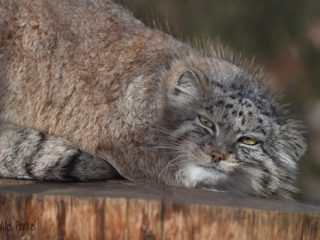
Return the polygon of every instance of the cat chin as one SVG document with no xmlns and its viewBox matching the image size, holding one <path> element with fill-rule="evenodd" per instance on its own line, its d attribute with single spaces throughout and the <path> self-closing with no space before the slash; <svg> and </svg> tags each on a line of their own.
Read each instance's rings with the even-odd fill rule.
<svg viewBox="0 0 320 240">
<path fill-rule="evenodd" d="M 222 172 L 218 171 L 213 168 L 209 168 L 192 164 L 193 163 L 190 163 L 181 168 L 177 173 L 176 177 L 179 182 L 186 187 L 192 188 L 197 187 L 202 185 L 205 186 L 213 186 L 225 181 L 228 179 L 228 176 Z"/>
<path fill-rule="evenodd" d="M 184 186 L 190 188 L 200 188 L 212 191 L 226 192 L 230 192 L 235 194 L 246 195 L 264 196 L 263 194 L 252 186 L 252 180 L 243 176 L 239 179 L 229 175 L 225 172 L 220 170 L 215 169 L 212 167 L 206 167 L 193 164 L 189 163 L 179 170 L 175 178 Z"/>
</svg>

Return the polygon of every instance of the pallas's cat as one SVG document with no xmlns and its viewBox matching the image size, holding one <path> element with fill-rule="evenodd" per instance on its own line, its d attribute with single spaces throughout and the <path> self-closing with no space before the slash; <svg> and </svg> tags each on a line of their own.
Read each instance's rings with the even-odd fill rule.
<svg viewBox="0 0 320 240">
<path fill-rule="evenodd" d="M 201 49 L 191 47 L 158 30 L 147 27 L 124 8 L 108 0 L 4 0 L 0 6 L 0 119 L 0 177 L 7 178 L 67 181 L 85 181 L 114 178 L 120 175 L 130 180 L 231 191 L 265 197 L 288 198 L 296 191 L 297 162 L 306 149 L 306 141 L 295 122 L 287 118 L 266 87 L 262 78 L 253 66 L 218 48 L 207 46 Z"/>
</svg>

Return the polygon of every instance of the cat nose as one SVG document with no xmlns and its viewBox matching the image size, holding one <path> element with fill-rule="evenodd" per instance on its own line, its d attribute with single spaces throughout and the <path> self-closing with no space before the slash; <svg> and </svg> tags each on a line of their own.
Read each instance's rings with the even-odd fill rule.
<svg viewBox="0 0 320 240">
<path fill-rule="evenodd" d="M 226 159 L 225 155 L 217 152 L 213 152 L 212 155 L 212 159 L 214 162 L 218 162 L 222 160 L 226 160 Z"/>
</svg>

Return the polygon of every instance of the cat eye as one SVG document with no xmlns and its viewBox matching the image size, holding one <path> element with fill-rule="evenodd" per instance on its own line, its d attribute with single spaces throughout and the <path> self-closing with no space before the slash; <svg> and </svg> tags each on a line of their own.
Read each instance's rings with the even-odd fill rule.
<svg viewBox="0 0 320 240">
<path fill-rule="evenodd" d="M 211 121 L 204 117 L 199 115 L 199 119 L 202 124 L 209 128 L 213 128 L 214 126 L 214 125 Z"/>
<path fill-rule="evenodd" d="M 255 139 L 254 139 L 250 137 L 243 137 L 239 139 L 240 142 L 247 145 L 252 145 L 250 146 L 255 145 L 258 143 Z"/>
</svg>

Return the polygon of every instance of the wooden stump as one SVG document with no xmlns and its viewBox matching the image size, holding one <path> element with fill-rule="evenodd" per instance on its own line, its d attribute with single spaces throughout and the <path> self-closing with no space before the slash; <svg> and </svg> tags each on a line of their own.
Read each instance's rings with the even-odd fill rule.
<svg viewBox="0 0 320 240">
<path fill-rule="evenodd" d="M 272 200 L 208 191 L 122 181 L 117 181 L 82 183 L 47 183 L 0 180 L 0 239 L 131 239 L 146 239 L 151 240 L 158 239 L 191 240 L 198 239 L 284 239 L 320 239 L 320 207 L 294 202 Z"/>
</svg>

